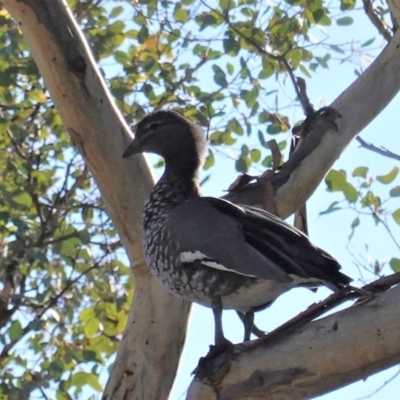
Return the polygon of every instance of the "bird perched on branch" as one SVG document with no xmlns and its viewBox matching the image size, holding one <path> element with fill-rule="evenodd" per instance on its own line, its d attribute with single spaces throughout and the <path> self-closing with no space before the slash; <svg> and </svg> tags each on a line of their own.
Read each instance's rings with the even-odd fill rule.
<svg viewBox="0 0 400 400">
<path fill-rule="evenodd" d="M 155 153 L 165 158 L 165 172 L 153 189 L 144 206 L 143 229 L 144 253 L 148 266 L 158 281 L 169 291 L 183 298 L 212 308 L 215 322 L 215 345 L 221 345 L 225 343 L 221 319 L 223 309 L 235 309 L 245 315 L 245 340 L 249 339 L 252 327 L 254 311 L 265 308 L 284 292 L 297 286 L 316 287 L 322 285 L 335 289 L 347 285 L 351 279 L 339 272 L 340 266 L 336 260 L 324 251 L 314 246 L 304 234 L 270 213 L 250 206 L 239 206 L 221 199 L 201 196 L 198 181 L 199 170 L 202 166 L 206 143 L 202 130 L 199 126 L 174 111 L 159 111 L 145 117 L 136 127 L 135 138 L 123 154 L 124 158 L 143 152 Z"/>
</svg>

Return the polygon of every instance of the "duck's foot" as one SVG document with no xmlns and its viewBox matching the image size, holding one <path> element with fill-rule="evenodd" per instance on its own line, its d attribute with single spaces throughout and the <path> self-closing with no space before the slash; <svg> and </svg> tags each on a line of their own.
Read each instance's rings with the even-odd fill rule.
<svg viewBox="0 0 400 400">
<path fill-rule="evenodd" d="M 234 356 L 234 345 L 228 340 L 224 339 L 224 341 L 210 347 L 210 349 L 207 355 L 199 360 L 199 364 L 193 372 L 195 379 L 210 385 L 214 385 L 221 381 L 230 368 L 231 362 Z"/>
</svg>

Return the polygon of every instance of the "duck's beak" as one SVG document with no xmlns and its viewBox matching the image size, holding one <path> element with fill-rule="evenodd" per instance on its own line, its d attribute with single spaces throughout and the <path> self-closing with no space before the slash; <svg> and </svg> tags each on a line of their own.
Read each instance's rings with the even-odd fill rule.
<svg viewBox="0 0 400 400">
<path fill-rule="evenodd" d="M 127 158 L 135 154 L 141 153 L 142 152 L 142 148 L 138 139 L 136 137 L 130 144 L 124 152 L 122 156 L 123 158 Z"/>
</svg>

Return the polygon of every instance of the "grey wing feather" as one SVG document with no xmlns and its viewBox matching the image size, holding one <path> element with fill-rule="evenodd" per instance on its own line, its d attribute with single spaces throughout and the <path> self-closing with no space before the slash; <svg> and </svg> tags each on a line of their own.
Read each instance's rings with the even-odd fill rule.
<svg viewBox="0 0 400 400">
<path fill-rule="evenodd" d="M 332 256 L 312 244 L 306 235 L 274 215 L 260 209 L 249 206 L 238 206 L 224 200 L 210 197 L 202 198 L 209 202 L 220 212 L 232 217 L 241 224 L 246 242 L 258 251 L 281 267 L 287 274 L 304 278 L 311 278 L 315 280 L 324 282 L 327 286 L 339 288 L 349 284 L 352 279 L 340 272 L 340 265 Z"/>
<path fill-rule="evenodd" d="M 196 198 L 188 200 L 181 204 L 172 211 L 167 224 L 171 235 L 171 239 L 179 244 L 180 251 L 200 252 L 230 270 L 239 274 L 261 278 L 281 283 L 291 282 L 292 278 L 272 260 L 268 258 L 246 242 L 240 222 L 218 210 L 204 198 Z"/>
</svg>

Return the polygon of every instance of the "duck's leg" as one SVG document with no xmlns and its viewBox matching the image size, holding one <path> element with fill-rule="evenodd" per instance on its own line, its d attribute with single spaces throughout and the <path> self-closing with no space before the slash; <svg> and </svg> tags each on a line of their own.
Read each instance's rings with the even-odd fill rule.
<svg viewBox="0 0 400 400">
<path fill-rule="evenodd" d="M 243 313 L 237 310 L 237 314 L 243 323 L 245 332 L 244 337 L 244 341 L 246 341 L 250 340 L 251 333 L 252 334 L 253 334 L 259 338 L 263 336 L 265 336 L 265 332 L 259 329 L 254 323 L 254 312 L 252 311 L 246 312 L 248 313 Z"/>
<path fill-rule="evenodd" d="M 215 344 L 216 346 L 220 346 L 225 345 L 227 341 L 224 336 L 222 324 L 222 315 L 223 307 L 221 299 L 218 297 L 219 298 L 214 298 L 211 305 L 213 312 L 214 316 L 215 328 Z"/>
<path fill-rule="evenodd" d="M 252 311 L 247 311 L 249 312 L 244 313 L 243 317 L 244 333 L 244 341 L 249 341 L 250 339 L 251 334 L 253 330 L 254 324 L 254 312 Z"/>
</svg>

